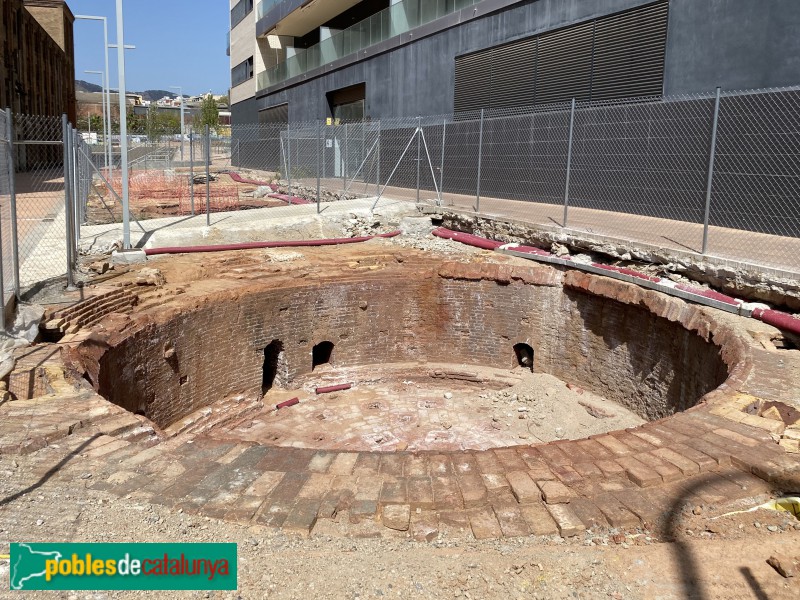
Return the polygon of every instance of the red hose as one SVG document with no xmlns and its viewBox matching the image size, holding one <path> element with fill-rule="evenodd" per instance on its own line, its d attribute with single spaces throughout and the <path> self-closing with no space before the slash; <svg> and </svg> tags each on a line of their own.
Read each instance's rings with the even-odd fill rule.
<svg viewBox="0 0 800 600">
<path fill-rule="evenodd" d="M 147 256 L 166 254 L 196 253 L 267 248 L 300 247 L 307 247 L 337 245 L 362 242 L 377 238 L 390 238 L 399 235 L 401 231 L 397 230 L 392 232 L 370 236 L 347 238 L 338 238 L 315 240 L 276 241 L 266 242 L 251 242 L 232 244 L 179 247 L 166 247 L 145 249 L 144 251 Z"/>
<path fill-rule="evenodd" d="M 516 246 L 511 248 L 516 252 L 538 255 L 539 256 L 554 256 L 549 252 L 536 247 L 524 246 Z"/>
<path fill-rule="evenodd" d="M 276 404 L 276 409 L 278 410 L 282 408 L 293 406 L 299 403 L 299 399 L 300 398 L 296 397 L 289 400 Z"/>
<path fill-rule="evenodd" d="M 231 178 L 235 182 L 253 185 L 265 186 L 270 187 L 274 191 L 278 190 L 278 186 L 270 183 L 241 177 L 239 174 L 233 171 L 229 171 L 228 174 Z"/>
<path fill-rule="evenodd" d="M 494 250 L 503 245 L 503 242 L 491 240 L 470 234 L 449 230 L 445 228 L 436 228 L 432 233 L 436 236 L 445 239 L 451 239 L 472 246 L 488 250 Z"/>
<path fill-rule="evenodd" d="M 341 384 L 323 387 L 317 387 L 315 390 L 316 394 L 320 394 L 333 392 L 345 390 L 350 389 L 352 386 L 351 382 L 346 384 Z"/>
<path fill-rule="evenodd" d="M 752 316 L 757 319 L 772 326 L 800 335 L 800 319 L 786 313 L 768 309 L 757 308 L 753 310 Z"/>
<path fill-rule="evenodd" d="M 737 306 L 741 303 L 731 297 L 714 290 L 699 288 L 683 284 L 679 284 L 674 287 L 680 290 L 734 306 Z"/>
<path fill-rule="evenodd" d="M 612 271 L 627 275 L 631 277 L 637 278 L 657 283 L 661 281 L 661 278 L 652 276 L 627 268 L 601 264 L 599 263 L 592 263 L 592 266 L 600 269 Z"/>
</svg>

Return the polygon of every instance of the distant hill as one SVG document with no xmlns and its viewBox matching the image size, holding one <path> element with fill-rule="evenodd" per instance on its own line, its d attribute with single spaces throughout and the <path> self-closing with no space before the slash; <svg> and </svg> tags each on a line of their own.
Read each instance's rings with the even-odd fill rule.
<svg viewBox="0 0 800 600">
<path fill-rule="evenodd" d="M 166 90 L 144 90 L 146 91 L 139 92 L 129 91 L 129 93 L 137 94 L 142 96 L 144 100 L 152 101 L 156 101 L 166 96 L 172 98 L 177 98 L 177 94 L 175 94 Z M 90 83 L 83 80 L 75 80 L 75 86 L 76 92 L 102 92 L 102 86 Z"/>
<path fill-rule="evenodd" d="M 88 92 L 92 93 L 101 92 L 103 88 L 99 85 L 94 84 L 81 80 L 75 80 L 75 88 L 76 92 Z"/>
</svg>

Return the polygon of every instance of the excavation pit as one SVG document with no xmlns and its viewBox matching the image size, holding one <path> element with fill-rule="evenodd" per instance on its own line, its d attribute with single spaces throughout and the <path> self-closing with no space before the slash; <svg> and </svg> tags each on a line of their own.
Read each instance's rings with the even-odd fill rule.
<svg viewBox="0 0 800 600">
<path fill-rule="evenodd" d="M 197 430 L 215 438 L 289 447 L 357 451 L 442 451 L 475 450 L 576 439 L 637 426 L 688 409 L 726 381 L 731 366 L 697 309 L 627 284 L 535 264 L 460 263 L 419 254 L 377 255 L 347 261 L 325 274 L 330 265 L 317 265 L 311 277 L 306 262 L 268 269 L 255 253 L 250 264 L 239 256 L 237 268 L 184 286 L 177 269 L 171 277 L 182 293 L 149 310 L 135 311 L 105 343 L 100 353 L 95 336 L 77 346 L 72 357 L 103 396 L 122 408 L 145 416 L 170 435 Z M 316 397 L 314 388 L 353 381 L 353 389 Z M 277 410 L 273 407 L 296 397 L 301 403 Z"/>
<path fill-rule="evenodd" d="M 70 470 L 91 474 L 86 485 L 96 491 L 167 506 L 177 511 L 306 534 L 405 535 L 427 542 L 440 535 L 491 538 L 556 534 L 592 538 L 598 530 L 647 532 L 653 539 L 669 537 L 670 517 L 686 503 L 725 503 L 773 489 L 796 489 L 800 466 L 792 453 L 794 412 L 781 409 L 797 403 L 798 352 L 772 343 L 781 333 L 773 327 L 606 277 L 453 246 L 449 254 L 410 250 L 399 240 L 377 240 L 359 246 L 237 252 L 152 259 L 109 284 L 88 287 L 83 302 L 49 314 L 48 323 L 66 333 L 58 345 L 43 344 L 19 360 L 8 386 L 14 396 L 57 394 L 56 399 L 13 402 L 0 406 L 3 451 L 49 455 L 63 447 Z M 343 384 L 348 388 L 318 395 L 317 390 Z"/>
</svg>

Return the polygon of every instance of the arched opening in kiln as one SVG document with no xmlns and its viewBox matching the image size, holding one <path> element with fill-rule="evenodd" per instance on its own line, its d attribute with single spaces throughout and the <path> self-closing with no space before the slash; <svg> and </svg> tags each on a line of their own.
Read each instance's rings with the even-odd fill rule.
<svg viewBox="0 0 800 600">
<path fill-rule="evenodd" d="M 533 349 L 529 344 L 523 343 L 518 343 L 513 346 L 515 361 L 514 366 L 520 366 L 533 372 L 533 365 L 534 353 Z"/>
<path fill-rule="evenodd" d="M 324 341 L 315 345 L 312 350 L 312 370 L 321 365 L 331 363 L 334 345 L 331 341 Z"/>
<path fill-rule="evenodd" d="M 282 361 L 284 348 L 282 342 L 278 340 L 274 340 L 264 348 L 264 359 L 262 373 L 262 392 L 265 393 L 273 387 L 279 372 L 279 367 Z"/>
</svg>

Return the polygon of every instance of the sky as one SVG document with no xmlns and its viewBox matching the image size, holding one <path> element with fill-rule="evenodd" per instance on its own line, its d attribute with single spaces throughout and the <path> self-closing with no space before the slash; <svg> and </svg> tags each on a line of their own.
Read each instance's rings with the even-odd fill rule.
<svg viewBox="0 0 800 600">
<path fill-rule="evenodd" d="M 124 41 L 126 45 L 135 45 L 136 49 L 126 51 L 126 88 L 129 92 L 150 89 L 170 90 L 170 86 L 182 86 L 184 95 L 196 95 L 210 91 L 216 94 L 227 94 L 230 80 L 229 58 L 226 54 L 226 39 L 229 21 L 229 2 L 225 0 L 123 0 L 124 18 Z M 103 27 L 101 21 L 76 20 L 74 25 L 76 78 L 100 85 L 100 76 L 83 72 L 87 70 L 105 70 L 105 60 L 103 54 Z M 66 0 L 74 15 L 107 16 L 109 44 L 116 43 L 116 0 Z M 118 86 L 117 51 L 113 48 L 109 53 L 110 86 L 115 90 Z"/>
</svg>

